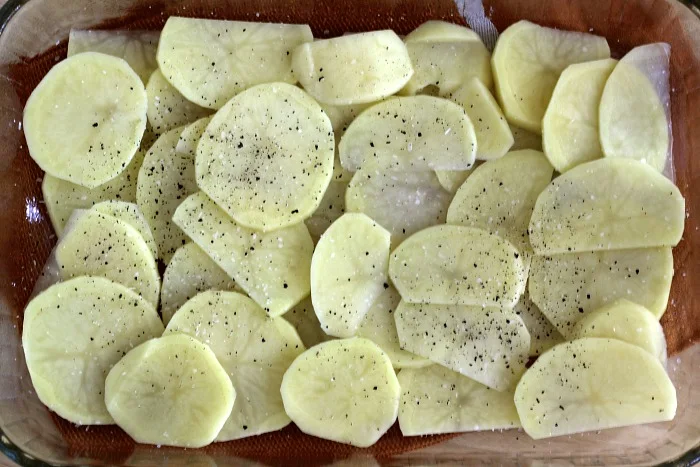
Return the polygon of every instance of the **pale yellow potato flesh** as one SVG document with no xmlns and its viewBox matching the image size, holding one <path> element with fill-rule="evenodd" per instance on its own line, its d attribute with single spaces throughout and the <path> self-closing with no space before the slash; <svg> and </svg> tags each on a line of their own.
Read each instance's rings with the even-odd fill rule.
<svg viewBox="0 0 700 467">
<path fill-rule="evenodd" d="M 465 170 L 440 170 L 434 171 L 437 177 L 439 182 L 445 190 L 454 195 L 461 186 L 480 164 L 480 161 L 475 161 L 474 165 L 471 169 Z"/>
<path fill-rule="evenodd" d="M 328 186 L 318 207 L 311 216 L 304 221 L 315 243 L 317 243 L 321 236 L 330 226 L 336 220 L 346 212 L 346 191 L 348 186 L 348 182 L 331 181 Z"/>
<path fill-rule="evenodd" d="M 513 312 L 519 316 L 523 321 L 530 335 L 530 345 L 529 356 L 538 356 L 553 346 L 566 340 L 551 322 L 547 318 L 530 298 L 527 290 L 513 308 Z"/>
<path fill-rule="evenodd" d="M 434 20 L 430 20 L 423 23 L 404 37 L 404 43 L 417 42 L 427 42 L 470 41 L 481 40 L 478 34 L 472 30 L 464 26 L 444 21 Z"/>
<path fill-rule="evenodd" d="M 108 200 L 95 204 L 92 208 L 92 210 L 114 217 L 128 224 L 138 231 L 148 246 L 154 258 L 158 258 L 158 254 L 157 245 L 154 239 L 147 221 L 137 205 L 133 203 L 115 200 Z"/>
<path fill-rule="evenodd" d="M 314 310 L 311 298 L 310 296 L 297 303 L 293 308 L 282 316 L 295 328 L 306 348 L 310 348 L 322 342 L 333 339 L 333 337 L 326 334 L 323 330 Z"/>
<path fill-rule="evenodd" d="M 188 100 L 175 88 L 167 81 L 160 70 L 156 69 L 149 77 L 146 87 L 146 91 L 148 98 L 147 119 L 155 133 L 161 134 L 175 128 L 186 125 L 211 114 L 211 110 L 200 106 Z"/>
</svg>

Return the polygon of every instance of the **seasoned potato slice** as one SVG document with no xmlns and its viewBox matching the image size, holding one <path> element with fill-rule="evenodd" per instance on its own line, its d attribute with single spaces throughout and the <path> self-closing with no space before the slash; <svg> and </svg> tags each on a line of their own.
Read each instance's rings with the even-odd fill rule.
<svg viewBox="0 0 700 467">
<path fill-rule="evenodd" d="M 92 210 L 111 216 L 128 224 L 139 232 L 148 246 L 154 258 L 158 257 L 157 245 L 154 239 L 147 221 L 136 204 L 122 201 L 110 200 L 95 204 Z"/>
<path fill-rule="evenodd" d="M 471 169 L 462 171 L 442 170 L 435 171 L 435 173 L 441 186 L 451 194 L 454 195 L 460 187 L 479 165 L 481 164 L 477 161 Z"/>
<path fill-rule="evenodd" d="M 294 326 L 306 348 L 310 348 L 322 342 L 333 339 L 324 332 L 314 310 L 311 298 L 310 296 L 301 301 L 283 316 L 290 324 Z"/>
<path fill-rule="evenodd" d="M 339 150 L 338 146 L 343 135 L 352 121 L 362 112 L 375 103 L 359 104 L 343 106 L 338 106 L 320 103 L 320 105 L 331 121 L 333 129 L 335 141 L 335 155 L 334 164 L 333 181 L 339 181 L 347 183 L 351 180 L 353 173 L 343 168 L 339 158 Z"/>
<path fill-rule="evenodd" d="M 332 181 L 331 180 L 318 207 L 314 212 L 312 216 L 304 221 L 314 241 L 317 242 L 321 236 L 328 228 L 332 223 L 345 213 L 346 209 L 346 191 L 349 183 Z"/>
<path fill-rule="evenodd" d="M 521 297 L 517 304 L 513 307 L 513 311 L 522 319 L 530 335 L 530 345 L 529 356 L 536 356 L 541 354 L 555 345 L 565 341 L 562 335 L 540 310 L 534 302 L 530 299 L 529 295 L 526 291 Z"/>
<path fill-rule="evenodd" d="M 147 113 L 148 121 L 155 132 L 160 134 L 177 127 L 191 123 L 210 114 L 211 110 L 202 107 L 188 100 L 175 88 L 167 81 L 160 70 L 156 69 L 151 75 L 146 86 L 146 91 L 148 98 L 148 104 Z"/>
</svg>

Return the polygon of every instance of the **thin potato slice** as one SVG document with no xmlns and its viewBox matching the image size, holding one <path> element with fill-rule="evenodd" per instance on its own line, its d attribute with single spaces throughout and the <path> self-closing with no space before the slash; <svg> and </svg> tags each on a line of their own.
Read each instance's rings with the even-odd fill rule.
<svg viewBox="0 0 700 467">
<path fill-rule="evenodd" d="M 285 409 L 289 416 L 302 431 L 313 436 L 361 447 L 368 447 L 375 443 L 395 422 L 399 406 L 400 388 L 389 358 L 377 345 L 362 337 L 325 342 L 301 354 L 292 364 L 284 375 L 281 391 Z"/>
<path fill-rule="evenodd" d="M 454 304 L 484 306 L 513 307 L 525 289 L 526 278 L 525 267 L 522 256 L 511 243 L 480 229 L 459 226 L 441 225 L 425 229 L 408 238 L 392 253 L 389 266 L 389 275 L 404 300 L 413 303 Z"/>
<path fill-rule="evenodd" d="M 508 27 L 499 37 L 493 53 L 492 62 L 496 93 L 502 108 L 510 123 L 537 133 L 541 133 L 541 122 L 560 73 L 571 64 L 601 59 L 610 57 L 610 52 L 607 42 L 604 38 L 589 34 L 542 27 L 527 21 L 522 20 Z"/>
<path fill-rule="evenodd" d="M 520 376 L 524 372 L 530 346 L 530 336 L 521 319 L 512 311 L 480 306 L 412 304 L 404 300 L 399 305 L 395 313 L 395 318 L 398 334 L 402 348 L 462 374 L 498 391 L 505 391 L 515 386 Z"/>
<path fill-rule="evenodd" d="M 534 133 L 524 129 L 520 128 L 509 123 L 509 126 L 513 136 L 514 142 L 511 148 L 511 151 L 526 149 L 531 149 L 539 151 L 542 151 L 542 139 L 540 134 Z"/>
<path fill-rule="evenodd" d="M 290 227 L 266 233 L 241 226 L 234 221 L 201 191 L 188 197 L 178 208 L 173 217 L 173 221 L 231 277 L 235 279 L 236 283 L 272 317 L 280 316 L 288 311 L 301 300 L 308 295 L 311 289 L 309 273 L 313 251 L 313 242 L 305 225 L 301 223 Z"/>
<path fill-rule="evenodd" d="M 124 60 L 100 53 L 87 52 L 75 55 L 53 66 L 31 94 L 24 109 L 23 126 L 28 148 L 31 156 L 41 169 L 53 176 L 89 188 L 95 188 L 117 177 L 127 166 L 137 151 L 146 126 L 146 92 L 140 79 Z"/>
<path fill-rule="evenodd" d="M 174 128 L 191 123 L 210 114 L 211 110 L 200 106 L 188 100 L 175 88 L 167 81 L 160 70 L 156 69 L 151 75 L 146 86 L 146 91 L 148 98 L 148 104 L 147 113 L 148 121 L 155 132 L 159 134 L 166 132 Z"/>
<path fill-rule="evenodd" d="M 154 308 L 145 300 L 124 286 L 99 277 L 79 277 L 52 286 L 32 300 L 25 309 L 22 336 L 22 345 L 34 389 L 38 397 L 44 404 L 63 418 L 79 425 L 92 424 L 110 424 L 114 422 L 105 405 L 104 392 L 107 373 L 130 349 L 153 337 L 158 337 L 163 331 L 163 326 Z"/>
<path fill-rule="evenodd" d="M 530 241 L 536 253 L 542 255 L 575 252 L 670 246 L 677 245 L 683 233 L 685 218 L 685 201 L 677 187 L 669 180 L 648 165 L 625 158 L 607 158 L 580 165 L 557 178 L 540 195 L 535 206 L 529 226 Z"/>
<path fill-rule="evenodd" d="M 122 201 L 112 200 L 97 203 L 93 206 L 92 210 L 111 216 L 128 224 L 139 232 L 148 246 L 154 258 L 158 257 L 157 245 L 154 239 L 147 221 L 136 204 Z"/>
<path fill-rule="evenodd" d="M 277 24 L 189 18 L 170 16 L 161 33 L 157 59 L 163 75 L 186 99 L 203 107 L 214 109 L 220 108 L 233 96 L 250 87 L 261 83 L 278 82 L 295 83 L 291 68 L 291 52 L 299 45 L 313 39 L 309 25 Z"/>
<path fill-rule="evenodd" d="M 209 346 L 228 375 L 236 391 L 236 402 L 230 416 L 217 436 L 215 441 L 225 441 L 252 436 L 280 429 L 289 424 L 291 419 L 285 413 L 279 389 L 285 372 L 295 358 L 305 350 L 300 338 L 290 324 L 281 318 L 271 318 L 250 298 L 235 292 L 208 291 L 197 295 L 182 306 L 170 321 L 164 335 L 182 333 L 192 336 Z"/>
<path fill-rule="evenodd" d="M 676 412 L 676 390 L 659 361 L 639 347 L 614 339 L 585 338 L 558 345 L 538 358 L 532 367 L 524 374 L 515 391 L 515 402 L 523 427 L 528 435 L 536 439 L 631 425 L 671 420 Z"/>
<path fill-rule="evenodd" d="M 145 342 L 131 351 L 118 362 L 109 373 L 106 380 L 105 400 L 109 411 L 118 425 L 138 443 L 196 448 L 205 446 L 214 440 L 230 414 L 236 398 L 236 392 L 226 372 L 218 362 L 214 353 L 208 346 L 185 334 L 173 334 Z"/>
<path fill-rule="evenodd" d="M 613 251 L 605 251 L 533 257 L 530 270 L 529 287 L 530 297 L 555 327 L 566 337 L 571 337 L 575 324 L 587 314 L 603 306 L 624 298 L 631 300 L 647 308 L 658 318 L 662 316 L 666 308 L 674 271 L 671 248 L 650 248 Z"/>
<path fill-rule="evenodd" d="M 296 86 L 282 83 L 274 83 L 255 86 L 237 95 L 218 111 L 209 124 L 197 148 L 196 165 L 197 182 L 200 188 L 237 222 L 247 227 L 268 231 L 296 224 L 311 216 L 320 203 L 332 176 L 334 155 L 334 140 L 331 122 L 316 102 Z"/>
<path fill-rule="evenodd" d="M 327 334 L 338 337 L 353 337 L 373 303 L 381 293 L 387 283 L 387 272 L 390 248 L 390 233 L 383 228 L 366 215 L 357 213 L 349 213 L 342 216 L 332 224 L 319 241 L 313 254 L 311 265 L 311 295 L 314 309 L 323 329 Z"/>
<path fill-rule="evenodd" d="M 304 221 L 315 243 L 317 243 L 321 236 L 328 228 L 331 224 L 345 213 L 346 209 L 346 191 L 349 183 L 341 182 L 331 181 L 328 186 L 322 199 L 318 207 L 314 212 L 312 216 Z"/>
<path fill-rule="evenodd" d="M 373 104 L 373 103 L 342 106 L 338 106 L 320 103 L 322 108 L 331 121 L 333 129 L 335 141 L 335 155 L 334 164 L 333 181 L 349 182 L 352 178 L 353 174 L 343 168 L 339 158 L 339 144 L 342 137 L 350 124 L 360 113 Z"/>
<path fill-rule="evenodd" d="M 294 326 L 306 348 L 310 348 L 322 342 L 332 339 L 332 337 L 327 335 L 323 330 L 314 310 L 311 298 L 310 296 L 300 302 L 287 312 L 283 316 L 290 324 Z"/>
<path fill-rule="evenodd" d="M 407 35 L 404 39 L 404 43 L 417 42 L 448 42 L 481 40 L 478 34 L 469 28 L 452 23 L 436 20 L 430 20 L 423 23 Z"/>
<path fill-rule="evenodd" d="M 450 194 L 454 195 L 461 186 L 481 163 L 480 161 L 475 161 L 475 163 L 471 169 L 462 171 L 440 170 L 435 171 L 437 177 L 439 182 L 445 190 L 447 190 Z"/>
<path fill-rule="evenodd" d="M 366 110 L 351 123 L 340 142 L 339 155 L 344 168 L 353 172 L 362 167 L 368 168 L 410 171 L 441 170 L 469 170 L 473 164 L 477 148 L 477 144 L 473 126 L 464 110 L 458 105 L 448 100 L 429 96 L 393 97 Z"/>
<path fill-rule="evenodd" d="M 207 126 L 210 122 L 212 117 L 204 117 L 182 128 L 176 148 L 177 152 L 188 154 L 194 158 L 196 155 L 197 145 L 204 134 Z"/>
<path fill-rule="evenodd" d="M 529 295 L 526 291 L 521 297 L 517 304 L 513 307 L 513 311 L 522 319 L 530 335 L 530 345 L 529 356 L 538 356 L 555 345 L 564 341 L 564 337 L 540 310 L 534 302 L 530 299 Z"/>
<path fill-rule="evenodd" d="M 295 49 L 292 55 L 292 66 L 294 75 L 307 92 L 320 102 L 332 105 L 349 105 L 369 103 L 380 100 L 397 92 L 407 83 L 413 73 L 410 58 L 404 44 L 392 30 L 383 30 L 356 34 L 304 43 Z"/>
<path fill-rule="evenodd" d="M 403 436 L 412 436 L 516 428 L 520 427 L 520 421 L 513 400 L 513 391 L 496 391 L 469 378 L 439 365 L 432 365 L 425 368 L 403 370 L 397 375 L 402 391 L 398 419 Z"/>
</svg>

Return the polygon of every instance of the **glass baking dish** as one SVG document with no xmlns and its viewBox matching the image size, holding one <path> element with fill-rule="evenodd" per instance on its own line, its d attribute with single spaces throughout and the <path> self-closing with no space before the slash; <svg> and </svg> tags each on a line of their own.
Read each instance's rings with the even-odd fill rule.
<svg viewBox="0 0 700 467">
<path fill-rule="evenodd" d="M 691 465 L 700 460 L 700 282 L 700 189 L 693 186 L 700 174 L 700 128 L 700 9 L 671 0 L 537 0 L 400 0 L 58 0 L 8 0 L 0 11 L 0 226 L 0 451 L 20 465 L 222 465 L 329 464 L 346 458 L 349 465 L 499 464 L 624 465 L 654 464 Z M 605 36 L 617 56 L 639 44 L 663 40 L 672 45 L 671 68 L 675 179 L 686 199 L 688 212 L 684 240 L 674 251 L 676 274 L 668 309 L 662 321 L 672 355 L 669 359 L 669 372 L 678 390 L 678 412 L 674 421 L 536 441 L 518 430 L 429 437 L 402 438 L 396 425 L 373 448 L 361 449 L 308 437 L 292 426 L 278 432 L 192 451 L 135 444 L 116 427 L 75 427 L 46 411 L 32 390 L 21 347 L 22 311 L 55 239 L 41 196 L 41 172 L 28 156 L 21 125 L 23 105 L 32 89 L 55 62 L 64 57 L 70 28 L 98 28 L 159 29 L 170 15 L 261 21 L 309 23 L 317 37 L 340 35 L 345 32 L 390 28 L 403 35 L 430 18 L 471 25 L 492 47 L 497 31 L 522 18 L 548 26 L 591 32 Z"/>
</svg>

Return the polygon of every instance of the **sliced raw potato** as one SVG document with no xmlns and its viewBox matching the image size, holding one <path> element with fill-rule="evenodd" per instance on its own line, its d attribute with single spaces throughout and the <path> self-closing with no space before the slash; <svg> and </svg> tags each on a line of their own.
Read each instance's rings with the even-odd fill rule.
<svg viewBox="0 0 700 467">
<path fill-rule="evenodd" d="M 530 346 L 530 336 L 521 319 L 512 311 L 480 306 L 413 304 L 403 300 L 396 309 L 395 318 L 398 334 L 402 348 L 460 373 L 499 391 L 504 391 L 514 387 L 525 368 Z"/>
<path fill-rule="evenodd" d="M 489 160 L 499 158 L 506 154 L 513 144 L 514 140 L 511 130 L 498 104 L 482 81 L 474 77 L 466 81 L 463 85 L 451 92 L 450 99 L 463 107 L 470 119 L 474 127 L 477 141 L 477 149 L 476 158 L 482 160 Z"/>
<path fill-rule="evenodd" d="M 291 53 L 299 45 L 313 39 L 311 30 L 308 25 L 278 24 L 176 17 L 170 16 L 161 33 L 157 58 L 160 69 L 165 77 L 186 99 L 203 107 L 214 109 L 220 108 L 233 96 L 248 88 L 261 83 L 280 82 L 295 83 L 291 68 Z"/>
<path fill-rule="evenodd" d="M 302 431 L 313 436 L 361 447 L 367 447 L 375 443 L 395 422 L 399 405 L 400 387 L 388 356 L 375 344 L 364 338 L 354 338 L 329 341 L 318 345 L 301 354 L 292 364 L 284 375 L 281 392 L 287 414 Z"/>
<path fill-rule="evenodd" d="M 103 277 L 126 286 L 142 296 L 154 306 L 157 306 L 160 289 L 160 278 L 157 265 L 148 245 L 139 231 L 127 223 L 93 209 L 78 218 L 73 228 L 66 233 L 57 246 L 56 258 L 61 271 L 61 277 L 65 280 L 73 277 L 89 275 Z"/>
<path fill-rule="evenodd" d="M 54 65 L 31 94 L 24 109 L 23 126 L 28 148 L 31 156 L 41 169 L 53 176 L 89 188 L 95 188 L 117 177 L 127 166 L 137 151 L 146 127 L 146 94 L 143 83 L 123 59 L 99 53 L 87 52 L 75 55 Z"/>
<path fill-rule="evenodd" d="M 268 231 L 296 224 L 311 216 L 318 206 L 332 177 L 334 156 L 334 140 L 331 122 L 316 102 L 297 86 L 281 83 L 257 85 L 235 96 L 213 117 L 197 147 L 196 166 L 197 183 L 202 190 L 239 223 L 247 227 Z"/>
<path fill-rule="evenodd" d="M 534 207 L 538 197 L 551 181 L 553 169 L 542 152 L 532 150 L 512 151 L 501 159 L 485 162 L 474 171 L 456 193 L 449 207 L 446 223 L 480 228 L 506 239 L 515 245 L 521 252 L 526 253 L 530 251 L 528 228 Z"/>
<path fill-rule="evenodd" d="M 403 436 L 411 436 L 516 428 L 520 427 L 520 421 L 513 400 L 513 391 L 497 391 L 461 374 L 438 365 L 431 365 L 425 368 L 402 370 L 398 375 L 402 393 L 399 408 L 398 420 Z"/>
<path fill-rule="evenodd" d="M 644 307 L 625 299 L 621 299 L 588 314 L 578 322 L 573 332 L 574 338 L 595 337 L 617 339 L 637 346 L 645 350 L 658 359 L 664 365 L 667 358 L 667 348 L 664 333 L 657 317 Z"/>
<path fill-rule="evenodd" d="M 534 133 L 524 129 L 520 128 L 509 123 L 509 126 L 513 136 L 514 142 L 511 148 L 511 151 L 526 149 L 530 149 L 542 151 L 542 139 L 540 134 Z"/>
<path fill-rule="evenodd" d="M 362 168 L 356 172 L 348 186 L 345 196 L 346 211 L 351 212 L 362 212 L 374 220 L 390 232 L 392 249 L 412 234 L 427 227 L 445 222 L 448 207 L 452 197 L 442 186 L 434 172 L 430 171 L 413 172 L 409 171 L 394 171 L 367 169 Z"/>
<path fill-rule="evenodd" d="M 510 242 L 477 228 L 448 225 L 440 225 L 425 229 L 408 238 L 392 253 L 389 266 L 389 275 L 404 300 L 413 303 L 456 304 L 464 305 L 514 307 L 525 288 L 526 272 L 522 256 Z"/>
<path fill-rule="evenodd" d="M 677 245 L 683 233 L 685 218 L 685 200 L 676 186 L 668 179 L 649 166 L 634 160 L 623 158 L 606 158 L 578 166 L 555 179 L 540 195 L 535 206 L 529 226 L 530 241 L 536 253 L 541 255 L 574 252 L 669 246 Z"/>
<path fill-rule="evenodd" d="M 658 318 L 662 316 L 666 308 L 674 272 L 671 248 L 651 248 L 610 251 L 588 252 L 547 256 L 536 256 L 532 259 L 528 287 L 531 299 L 540 309 L 554 326 L 566 337 L 572 337 L 575 324 L 587 314 L 603 306 L 624 298 L 644 306 Z"/>
<path fill-rule="evenodd" d="M 338 337 L 353 337 L 373 303 L 382 292 L 387 284 L 387 275 L 390 247 L 390 233 L 366 215 L 358 213 L 349 213 L 342 216 L 332 224 L 320 239 L 313 254 L 311 265 L 311 295 L 314 309 L 323 329 L 327 334 Z"/>
<path fill-rule="evenodd" d="M 307 92 L 320 102 L 332 105 L 350 105 L 374 102 L 394 94 L 406 84 L 413 74 L 410 58 L 405 45 L 392 30 L 382 30 L 356 34 L 304 43 L 295 49 L 292 55 L 292 66 L 294 75 Z"/>
<path fill-rule="evenodd" d="M 526 291 L 521 297 L 517 304 L 513 307 L 513 311 L 522 319 L 530 335 L 530 345 L 529 356 L 535 356 L 540 355 L 555 345 L 565 341 L 562 335 L 540 310 L 534 302 L 530 299 L 529 295 Z"/>
<path fill-rule="evenodd" d="M 339 150 L 338 148 L 341 138 L 350 124 L 360 113 L 373 104 L 373 103 L 342 106 L 338 106 L 320 103 L 320 105 L 331 121 L 333 129 L 335 141 L 335 157 L 334 164 L 333 181 L 349 182 L 354 174 L 344 169 L 338 156 Z"/>
<path fill-rule="evenodd" d="M 395 97 L 375 105 L 363 112 L 350 124 L 339 145 L 339 155 L 344 168 L 353 172 L 362 167 L 368 168 L 410 171 L 441 170 L 468 170 L 473 165 L 477 147 L 476 138 L 473 125 L 464 110 L 458 105 L 448 100 L 430 96 Z"/>
<path fill-rule="evenodd" d="M 665 43 L 654 43 L 635 48 L 622 58 L 611 74 L 605 85 L 599 107 L 600 139 L 605 157 L 632 158 L 646 163 L 660 172 L 664 171 L 671 152 L 671 141 L 669 66 L 670 46 Z"/>
<path fill-rule="evenodd" d="M 387 284 L 386 288 L 374 301 L 358 329 L 356 335 L 370 340 L 379 346 L 389 357 L 395 369 L 408 368 L 419 368 L 429 365 L 431 361 L 401 349 L 394 319 L 394 313 L 402 298 L 394 287 Z"/>
<path fill-rule="evenodd" d="M 297 331 L 306 348 L 310 348 L 322 342 L 332 339 L 332 337 L 327 335 L 322 329 L 313 307 L 311 298 L 310 296 L 300 302 L 287 312 L 283 316 Z"/>
<path fill-rule="evenodd" d="M 462 171 L 440 170 L 435 171 L 437 177 L 439 182 L 445 190 L 447 190 L 450 194 L 454 195 L 460 187 L 481 163 L 480 161 L 475 161 L 475 163 L 471 169 Z"/>
<path fill-rule="evenodd" d="M 585 338 L 558 345 L 539 357 L 530 369 L 524 374 L 515 391 L 515 403 L 523 428 L 528 435 L 536 439 L 631 425 L 671 420 L 675 415 L 677 405 L 675 388 L 659 361 L 648 353 L 636 346 L 615 339 Z"/>
<path fill-rule="evenodd" d="M 467 27 L 443 21 L 435 20 L 429 20 L 422 24 L 407 35 L 404 39 L 404 43 L 417 42 L 446 42 L 469 41 L 481 41 L 479 35 Z"/>
<path fill-rule="evenodd" d="M 265 233 L 244 227 L 238 224 L 201 191 L 188 197 L 178 208 L 173 217 L 173 222 L 178 226 L 224 270 L 254 300 L 272 317 L 281 316 L 308 295 L 311 289 L 309 273 L 314 246 L 310 234 L 303 223 L 271 232 Z"/>
<path fill-rule="evenodd" d="M 571 64 L 596 60 L 610 57 L 610 51 L 605 38 L 589 34 L 542 27 L 527 21 L 523 20 L 512 25 L 500 34 L 493 53 L 492 62 L 496 92 L 502 109 L 510 122 L 518 126 L 537 133 L 541 133 L 541 123 L 551 96 L 561 72 Z"/>
<path fill-rule="evenodd" d="M 148 152 L 139 172 L 136 197 L 138 206 L 146 217 L 157 244 L 160 258 L 167 263 L 176 250 L 187 242 L 187 237 L 184 232 L 172 222 L 172 217 L 176 209 L 185 198 L 198 190 L 195 174 L 195 156 L 191 153 L 176 151 L 180 135 L 182 130 L 178 128 L 169 131 L 160 136 Z"/>
<path fill-rule="evenodd" d="M 212 290 L 232 291 L 238 289 L 237 284 L 198 246 L 194 243 L 189 243 L 177 249 L 167 265 L 163 277 L 163 281 L 160 298 L 161 311 L 163 322 L 167 325 L 175 312 L 190 299 L 201 292 Z"/>
<path fill-rule="evenodd" d="M 157 69 L 156 54 L 160 35 L 158 31 L 105 30 L 85 30 L 71 29 L 69 36 L 67 55 L 69 57 L 79 53 L 88 52 L 98 52 L 124 59 L 140 78 L 145 85 L 152 72 Z"/>
<path fill-rule="evenodd" d="M 117 424 L 138 443 L 195 448 L 205 446 L 214 440 L 231 413 L 236 397 L 236 392 L 226 372 L 208 346 L 189 336 L 182 334 L 172 334 L 147 341 L 129 352 L 112 368 L 106 379 L 105 398 L 107 408 Z"/>
<path fill-rule="evenodd" d="M 160 70 L 156 69 L 149 78 L 146 88 L 148 99 L 147 117 L 148 121 L 155 132 L 160 134 L 172 129 L 195 121 L 210 114 L 211 110 L 200 106 L 188 100 L 174 87 L 167 81 Z"/>
<path fill-rule="evenodd" d="M 136 204 L 128 202 L 114 200 L 110 200 L 95 204 L 92 210 L 111 216 L 128 224 L 139 232 L 145 241 L 152 253 L 154 258 L 158 257 L 157 245 L 154 239 L 147 221 Z"/>
<path fill-rule="evenodd" d="M 106 374 L 130 349 L 151 338 L 158 337 L 163 331 L 163 326 L 154 308 L 145 300 L 124 286 L 99 277 L 79 277 L 52 286 L 33 299 L 24 311 L 22 345 L 34 389 L 39 398 L 44 404 L 63 418 L 78 425 L 115 423 L 105 407 L 104 391 Z"/>
<path fill-rule="evenodd" d="M 343 182 L 331 181 L 328 186 L 318 207 L 314 212 L 312 216 L 304 221 L 315 243 L 334 221 L 344 214 L 346 210 L 346 190 L 349 183 Z"/>
<path fill-rule="evenodd" d="M 599 107 L 606 82 L 618 61 L 611 59 L 603 59 L 590 62 L 570 65 L 562 72 L 556 85 L 542 122 L 542 141 L 545 153 L 550 162 L 558 172 L 562 173 L 582 163 L 603 157 L 598 127 Z"/>
<path fill-rule="evenodd" d="M 291 325 L 282 318 L 271 318 L 250 298 L 235 292 L 208 291 L 195 296 L 179 309 L 170 321 L 164 335 L 182 333 L 192 336 L 209 346 L 228 375 L 236 391 L 236 402 L 230 416 L 217 436 L 215 441 L 225 441 L 252 436 L 280 429 L 291 422 L 285 412 L 279 389 L 285 372 L 295 358 L 305 350 L 301 340 Z"/>
</svg>

